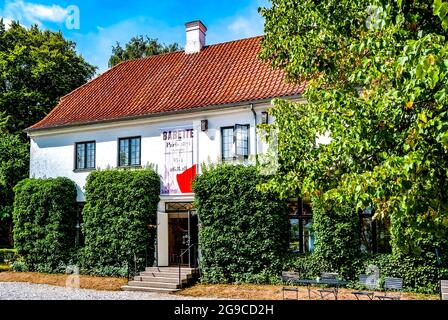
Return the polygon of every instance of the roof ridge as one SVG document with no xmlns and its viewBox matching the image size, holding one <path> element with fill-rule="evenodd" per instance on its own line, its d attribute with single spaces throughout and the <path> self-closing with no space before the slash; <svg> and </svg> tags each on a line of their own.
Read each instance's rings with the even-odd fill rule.
<svg viewBox="0 0 448 320">
<path fill-rule="evenodd" d="M 240 42 L 254 39 L 259 38 L 263 38 L 264 36 L 262 35 L 258 35 L 260 36 L 255 36 L 239 39 L 231 40 L 224 42 L 217 43 L 204 46 L 204 48 L 217 47 L 217 46 L 224 45 L 236 42 Z M 169 52 L 163 53 L 134 59 L 130 60 L 125 61 L 132 62 L 143 60 L 151 59 L 172 54 L 183 53 L 186 51 L 182 50 L 177 50 L 179 51 Z"/>
</svg>

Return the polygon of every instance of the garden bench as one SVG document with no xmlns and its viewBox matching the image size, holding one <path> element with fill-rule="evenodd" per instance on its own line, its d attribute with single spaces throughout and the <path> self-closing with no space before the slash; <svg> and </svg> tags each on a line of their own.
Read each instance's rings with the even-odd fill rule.
<svg viewBox="0 0 448 320">
<path fill-rule="evenodd" d="M 369 276 L 365 274 L 361 274 L 359 277 L 359 281 L 358 283 L 364 288 L 370 289 L 371 290 L 378 289 L 379 285 L 379 280 L 378 278 L 373 276 Z M 358 301 L 362 296 L 367 297 L 369 300 L 373 300 L 374 296 L 374 292 L 372 291 L 367 291 L 359 290 L 351 293 L 355 296 Z"/>
<path fill-rule="evenodd" d="M 377 299 L 382 300 L 400 300 L 401 296 L 401 292 L 403 289 L 403 279 L 401 278 L 386 277 L 384 287 L 385 291 L 384 295 L 382 295 L 376 296 Z"/>
<path fill-rule="evenodd" d="M 282 272 L 282 280 L 284 285 L 282 289 L 282 296 L 283 300 L 292 300 L 290 299 L 285 299 L 285 292 L 295 292 L 296 296 L 296 300 L 298 300 L 298 290 L 300 290 L 296 287 L 286 286 L 295 284 L 295 281 L 299 279 L 299 273 L 295 272 Z"/>
<path fill-rule="evenodd" d="M 448 300 L 448 280 L 441 280 L 440 283 L 440 296 L 441 300 Z"/>
</svg>

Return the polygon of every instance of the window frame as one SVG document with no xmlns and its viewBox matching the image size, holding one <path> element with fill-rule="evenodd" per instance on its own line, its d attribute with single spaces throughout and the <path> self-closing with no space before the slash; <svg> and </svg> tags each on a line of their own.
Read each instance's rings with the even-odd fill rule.
<svg viewBox="0 0 448 320">
<path fill-rule="evenodd" d="M 141 153 L 142 149 L 141 140 L 141 136 L 131 136 L 133 137 L 128 137 L 118 138 L 117 147 L 117 168 L 122 168 L 141 167 Z M 123 140 L 128 140 L 128 148 L 127 152 L 128 160 L 128 164 L 122 165 L 121 166 L 120 157 L 120 149 L 121 141 L 125 141 Z M 131 142 L 134 138 L 139 140 L 139 151 L 138 164 L 131 164 L 132 145 Z"/>
<path fill-rule="evenodd" d="M 239 159 L 247 160 L 249 158 L 250 154 L 250 128 L 251 128 L 250 124 L 236 124 L 232 126 L 227 126 L 221 127 L 221 160 L 224 161 L 233 161 Z M 247 155 L 239 155 L 237 151 L 238 149 L 238 142 L 236 134 L 237 134 L 237 129 L 238 125 L 240 127 L 246 127 L 247 129 Z M 232 145 L 234 155 L 235 156 L 226 158 L 224 155 L 224 133 L 223 135 L 225 129 L 232 129 L 233 131 L 233 147 Z"/>
<path fill-rule="evenodd" d="M 309 253 L 314 251 L 315 245 L 315 232 L 308 233 L 308 239 L 313 236 L 313 247 L 311 248 L 309 247 L 307 242 L 304 241 L 306 232 L 305 228 L 306 222 L 310 223 L 314 223 L 314 219 L 313 212 L 311 205 L 300 198 L 295 201 L 290 201 L 290 203 L 296 205 L 296 209 L 292 213 L 291 210 L 288 214 L 289 234 L 289 247 L 292 241 L 291 232 L 291 226 L 292 228 L 291 220 L 297 220 L 298 232 L 298 239 L 295 239 L 299 246 L 296 253 L 301 254 Z M 289 248 L 290 253 L 292 248 Z"/>
<path fill-rule="evenodd" d="M 75 142 L 74 147 L 74 171 L 78 172 L 87 171 L 91 171 L 96 169 L 96 141 L 94 140 L 90 140 L 92 141 L 87 141 Z M 78 165 L 78 161 L 77 157 L 78 153 L 78 145 L 84 145 L 84 167 L 79 169 Z M 93 150 L 94 154 L 93 161 L 93 167 L 87 167 L 88 158 L 87 155 L 87 149 L 88 151 L 87 145 L 89 144 L 93 144 Z"/>
</svg>

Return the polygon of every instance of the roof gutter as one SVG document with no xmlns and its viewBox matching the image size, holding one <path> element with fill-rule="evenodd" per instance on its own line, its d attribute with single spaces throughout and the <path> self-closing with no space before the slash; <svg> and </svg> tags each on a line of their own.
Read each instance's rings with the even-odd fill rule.
<svg viewBox="0 0 448 320">
<path fill-rule="evenodd" d="M 295 99 L 303 97 L 301 94 L 296 94 L 294 95 L 284 96 L 248 101 L 244 101 L 226 104 L 214 105 L 203 107 L 191 109 L 185 109 L 173 111 L 156 113 L 134 116 L 123 117 L 114 119 L 100 120 L 87 122 L 83 122 L 66 125 L 61 125 L 49 127 L 39 128 L 28 128 L 23 130 L 29 137 L 30 133 L 56 130 L 68 128 L 73 128 L 91 125 L 113 123 L 129 121 L 141 119 L 159 118 L 167 116 L 183 114 L 188 113 L 198 113 L 206 111 L 212 111 L 220 109 L 228 109 L 236 107 L 246 107 L 249 105 L 261 104 L 271 102 L 274 98 L 291 99 Z"/>
</svg>

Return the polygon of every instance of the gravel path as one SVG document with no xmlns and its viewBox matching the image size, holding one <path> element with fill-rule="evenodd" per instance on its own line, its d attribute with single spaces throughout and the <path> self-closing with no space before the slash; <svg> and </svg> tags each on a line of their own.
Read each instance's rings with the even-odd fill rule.
<svg viewBox="0 0 448 320">
<path fill-rule="evenodd" d="M 74 289 L 62 287 L 38 284 L 7 282 L 0 282 L 0 300 L 190 300 L 196 298 L 190 297 L 185 297 L 174 295 L 158 293 L 145 293 L 122 291 L 100 291 L 84 289 Z"/>
</svg>

